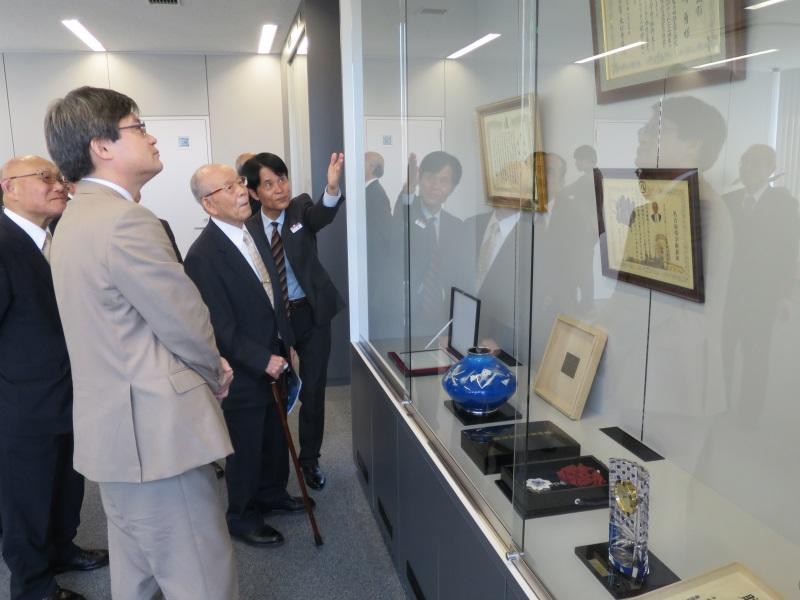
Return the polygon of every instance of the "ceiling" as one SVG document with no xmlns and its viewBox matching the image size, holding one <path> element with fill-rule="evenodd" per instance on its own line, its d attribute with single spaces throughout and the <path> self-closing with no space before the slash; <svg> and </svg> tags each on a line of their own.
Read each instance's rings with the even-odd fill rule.
<svg viewBox="0 0 800 600">
<path fill-rule="evenodd" d="M 194 53 L 256 53 L 263 23 L 273 23 L 279 25 L 271 53 L 279 53 L 301 0 L 179 0 L 180 5 L 151 5 L 148 0 L 1 0 L 0 5 L 0 51 L 52 51 L 63 52 L 88 50 L 86 46 L 60 23 L 64 19 L 78 19 L 111 52 Z"/>
</svg>

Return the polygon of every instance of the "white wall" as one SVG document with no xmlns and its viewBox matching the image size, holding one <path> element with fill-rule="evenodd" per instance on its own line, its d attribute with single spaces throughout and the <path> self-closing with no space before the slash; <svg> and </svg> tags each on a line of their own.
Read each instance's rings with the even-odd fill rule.
<svg viewBox="0 0 800 600">
<path fill-rule="evenodd" d="M 32 153 L 47 156 L 42 126 L 47 107 L 51 101 L 82 85 L 111 87 L 129 95 L 136 101 L 144 116 L 208 116 L 210 120 L 212 157 L 214 161 L 232 164 L 240 152 L 269 150 L 282 153 L 284 145 L 279 60 L 277 56 L 228 56 L 74 53 L 53 54 L 39 53 L 4 53 L 3 57 L 4 77 L 0 77 L 0 150 L 4 157 Z M 8 85 L 8 108 L 6 104 L 5 81 Z"/>
</svg>

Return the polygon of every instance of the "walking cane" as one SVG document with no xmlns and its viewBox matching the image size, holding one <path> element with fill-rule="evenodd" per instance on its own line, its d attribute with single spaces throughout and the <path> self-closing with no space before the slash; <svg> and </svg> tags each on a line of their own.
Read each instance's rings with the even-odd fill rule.
<svg viewBox="0 0 800 600">
<path fill-rule="evenodd" d="M 284 408 L 287 400 L 286 379 L 285 372 L 277 379 L 272 382 L 273 395 L 277 406 L 279 415 L 296 474 L 298 479 L 306 512 L 308 516 L 313 533 L 316 546 L 321 546 L 323 542 L 310 502 L 308 493 L 291 434 L 288 424 L 286 412 Z"/>
</svg>

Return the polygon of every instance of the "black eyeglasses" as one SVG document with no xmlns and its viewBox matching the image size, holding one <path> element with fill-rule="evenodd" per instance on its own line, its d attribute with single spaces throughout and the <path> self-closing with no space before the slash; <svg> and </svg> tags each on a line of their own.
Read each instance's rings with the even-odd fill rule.
<svg viewBox="0 0 800 600">
<path fill-rule="evenodd" d="M 218 192 L 223 191 L 227 193 L 231 193 L 237 184 L 243 187 L 247 187 L 247 178 L 244 176 L 239 176 L 234 182 L 221 187 L 214 190 L 204 195 L 204 197 L 209 197 Z"/>
<path fill-rule="evenodd" d="M 117 128 L 121 131 L 127 129 L 138 129 L 141 136 L 147 136 L 146 125 L 144 121 L 141 121 L 135 124 L 124 126 Z"/>
<path fill-rule="evenodd" d="M 12 180 L 22 178 L 35 176 L 39 177 L 41 181 L 48 185 L 52 185 L 57 182 L 67 186 L 69 183 L 61 173 L 55 173 L 48 171 L 41 171 L 38 172 L 15 176 L 6 178 L 6 180 Z"/>
</svg>

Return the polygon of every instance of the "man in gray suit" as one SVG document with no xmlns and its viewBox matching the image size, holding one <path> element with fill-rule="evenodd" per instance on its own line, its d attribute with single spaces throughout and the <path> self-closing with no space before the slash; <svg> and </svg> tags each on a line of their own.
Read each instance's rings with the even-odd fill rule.
<svg viewBox="0 0 800 600">
<path fill-rule="evenodd" d="M 238 597 L 233 551 L 211 463 L 233 452 L 219 404 L 226 395 L 233 375 L 227 362 L 219 356 L 206 305 L 178 262 L 163 227 L 155 215 L 137 203 L 141 187 L 163 169 L 154 137 L 147 134 L 134 100 L 113 90 L 83 87 L 52 103 L 44 120 L 48 150 L 67 179 L 77 182 L 75 193 L 56 230 L 51 255 L 55 291 L 73 371 L 74 468 L 99 486 L 108 524 L 112 593 L 115 600 L 137 600 L 158 596 L 159 588 L 168 599 L 228 600 Z"/>
</svg>

